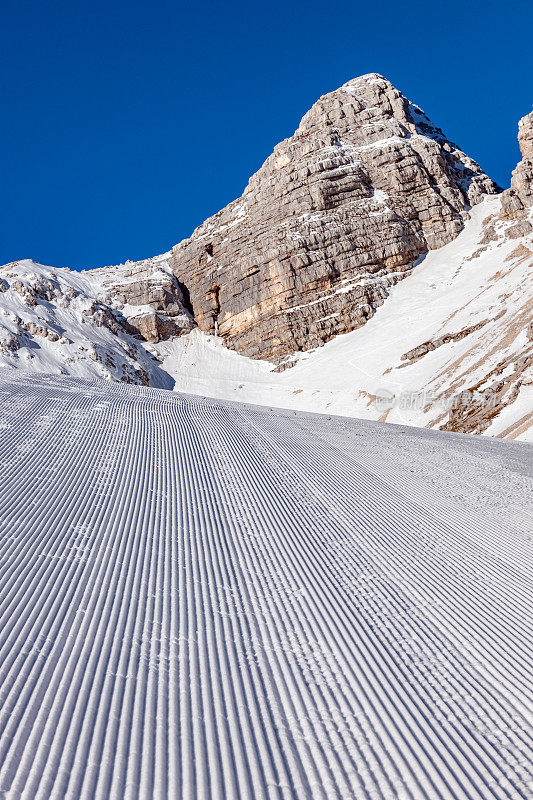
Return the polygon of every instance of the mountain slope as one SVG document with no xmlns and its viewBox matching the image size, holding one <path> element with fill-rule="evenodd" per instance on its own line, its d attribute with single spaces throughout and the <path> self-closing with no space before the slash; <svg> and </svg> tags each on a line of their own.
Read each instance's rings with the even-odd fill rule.
<svg viewBox="0 0 533 800">
<path fill-rule="evenodd" d="M 125 385 L 4 371 L 0 376 L 0 570 L 0 796 L 9 800 L 125 800 L 169 797 L 186 800 L 379 798 L 385 800 L 502 800 L 532 797 L 532 713 L 531 450 L 530 446 L 247 406 Z"/>
<path fill-rule="evenodd" d="M 107 288 L 108 270 L 97 270 L 81 273 L 66 269 L 54 269 L 26 260 L 5 265 L 0 272 L 0 366 L 36 371 L 76 375 L 82 377 L 98 377 L 122 382 L 171 388 L 174 382 L 158 366 L 156 354 L 150 352 L 146 340 L 152 338 L 150 333 L 163 325 L 170 326 L 175 334 L 178 324 L 184 332 L 192 329 L 192 321 L 176 296 L 177 309 L 173 318 L 159 315 L 156 309 L 162 295 L 168 295 L 176 279 L 153 263 L 150 277 L 137 281 L 129 268 L 113 268 L 114 295 Z M 118 290 L 125 283 L 131 295 L 139 301 L 135 305 L 125 304 Z M 138 340 L 141 332 L 146 339 Z"/>
<path fill-rule="evenodd" d="M 530 210 L 512 218 L 502 217 L 499 197 L 478 203 L 460 235 L 449 244 L 424 256 L 408 277 L 390 289 L 386 301 L 364 326 L 300 356 L 292 368 L 281 372 L 270 362 L 249 359 L 224 347 L 224 340 L 195 331 L 165 342 L 147 342 L 139 337 L 140 326 L 149 337 L 152 324 L 192 325 L 184 307 L 173 321 L 147 303 L 136 307 L 109 293 L 108 281 L 118 285 L 117 271 L 97 270 L 81 274 L 66 270 L 53 270 L 27 261 L 7 266 L 2 272 L 5 292 L 0 293 L 0 365 L 26 370 L 105 378 L 275 406 L 522 439 L 533 440 L 533 293 L 533 235 L 524 232 L 533 218 Z M 129 267 L 122 279 L 125 292 L 145 300 L 161 294 L 163 284 L 175 280 L 163 262 L 146 286 Z"/>
<path fill-rule="evenodd" d="M 475 162 L 445 137 L 423 112 L 381 75 L 373 73 L 355 79 L 319 99 L 303 118 L 293 136 L 278 144 L 239 198 L 204 223 L 191 236 L 160 257 L 98 271 L 111 296 L 133 306 L 146 306 L 136 316 L 136 328 L 150 341 L 172 338 L 191 329 L 185 324 L 172 325 L 168 318 L 190 316 L 204 333 L 220 335 L 227 346 L 247 356 L 289 364 L 294 353 L 309 350 L 364 324 L 385 300 L 389 288 L 408 274 L 419 256 L 454 239 L 469 216 L 469 208 L 499 189 Z M 152 300 L 145 288 L 157 273 L 166 275 L 167 290 Z"/>
<path fill-rule="evenodd" d="M 408 274 L 418 256 L 450 241 L 461 230 L 470 206 L 499 190 L 479 166 L 452 143 L 422 112 L 382 76 L 374 73 L 357 78 L 319 99 L 301 121 L 294 135 L 276 146 L 273 153 L 249 182 L 242 196 L 202 224 L 190 238 L 176 245 L 168 255 L 169 268 L 187 289 L 190 308 L 201 331 L 221 336 L 227 346 L 245 355 L 283 363 L 296 351 L 305 351 L 364 324 L 385 299 L 389 287 Z"/>
<path fill-rule="evenodd" d="M 278 145 L 242 195 L 169 252 L 144 261 L 78 273 L 21 260 L 0 268 L 0 366 L 180 389 L 225 398 L 519 439 L 533 439 L 533 259 L 533 113 L 519 121 L 519 141 L 523 157 L 514 172 L 510 188 L 497 197 L 492 181 L 421 112 L 383 77 L 373 73 L 354 80 L 321 98 L 303 119 L 295 135 Z"/>
<path fill-rule="evenodd" d="M 150 306 L 124 305 L 107 293 L 108 271 L 102 270 L 80 274 L 65 270 L 53 270 L 25 261 L 4 270 L 6 289 L 0 296 L 0 365 L 28 370 L 107 378 L 256 403 L 423 426 L 531 440 L 533 436 L 533 340 L 532 323 L 533 235 L 513 236 L 515 225 L 531 224 L 531 211 L 519 219 L 502 219 L 499 197 L 478 203 L 460 235 L 449 244 L 428 254 L 405 280 L 390 289 L 387 299 L 366 325 L 299 357 L 294 367 L 279 373 L 270 362 L 252 360 L 225 348 L 221 339 L 195 331 L 169 341 L 150 343 L 138 338 L 138 330 L 131 327 L 141 315 L 155 316 Z M 35 306 L 12 283 L 45 287 L 51 280 L 55 288 L 47 301 L 37 290 Z"/>
<path fill-rule="evenodd" d="M 164 359 L 161 366 L 175 378 L 175 389 L 231 399 L 408 424 L 532 440 L 533 436 L 533 294 L 533 236 L 511 237 L 509 233 L 516 221 L 499 220 L 500 202 L 498 198 L 479 203 L 462 233 L 453 242 L 427 255 L 406 279 L 392 288 L 385 303 L 362 328 L 339 337 L 313 352 L 302 354 L 294 367 L 279 374 L 265 364 L 246 359 L 224 349 L 220 342 L 195 332 L 179 340 L 154 346 Z"/>
</svg>

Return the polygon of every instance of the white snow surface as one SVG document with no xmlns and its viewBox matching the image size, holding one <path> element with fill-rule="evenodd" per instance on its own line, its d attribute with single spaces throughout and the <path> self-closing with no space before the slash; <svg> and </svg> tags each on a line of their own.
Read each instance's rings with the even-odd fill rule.
<svg viewBox="0 0 533 800">
<path fill-rule="evenodd" d="M 2 370 L 0 376 L 0 795 L 7 800 L 506 800 L 533 797 L 533 715 L 532 446 L 525 444 L 249 405 L 115 383 Z"/>
<path fill-rule="evenodd" d="M 495 223 L 495 240 L 483 243 L 484 220 L 499 213 L 500 198 L 491 196 L 473 208 L 461 234 L 447 246 L 428 253 L 404 280 L 392 287 L 384 303 L 361 329 L 337 337 L 317 350 L 297 354 L 297 365 L 279 374 L 271 363 L 254 361 L 225 348 L 222 341 L 195 330 L 172 341 L 150 346 L 123 333 L 116 334 L 95 322 L 95 315 L 85 313 L 95 300 L 113 313 L 131 318 L 149 308 L 120 305 L 109 294 L 108 283 L 126 282 L 124 265 L 79 273 L 66 269 L 51 269 L 27 260 L 0 268 L 0 280 L 7 277 L 9 289 L 0 293 L 0 367 L 140 383 L 195 394 L 285 408 L 357 417 L 437 429 L 447 422 L 451 402 L 465 390 L 479 385 L 481 391 L 511 374 L 514 364 L 533 360 L 533 342 L 526 331 L 533 318 L 533 236 L 523 236 L 518 239 L 505 235 L 514 223 Z M 494 416 L 484 434 L 533 442 L 533 369 L 527 362 L 507 399 L 507 405 Z M 57 297 L 30 307 L 13 287 L 15 277 L 28 284 L 48 281 L 57 286 Z M 445 343 L 413 362 L 401 357 L 423 343 L 458 333 L 476 325 L 481 325 L 463 338 Z M 21 321 L 43 325 L 63 337 L 59 342 L 20 331 Z M 147 262 L 159 275 L 168 272 L 168 253 Z M 71 289 L 78 293 L 74 299 L 67 297 Z M 359 280 L 376 280 L 371 274 Z"/>
<path fill-rule="evenodd" d="M 105 282 L 111 272 L 116 282 L 120 277 L 119 268 L 106 268 L 84 272 L 78 272 L 65 268 L 50 268 L 26 259 L 0 267 L 0 367 L 56 374 L 66 374 L 87 378 L 91 377 L 142 383 L 146 378 L 153 386 L 171 389 L 173 382 L 169 375 L 162 371 L 147 347 L 118 327 L 117 334 L 101 321 L 100 314 L 112 314 L 119 323 L 128 310 L 139 313 L 144 307 L 129 308 L 113 300 L 106 289 Z M 29 324 L 38 327 L 38 332 L 27 328 Z"/>
<path fill-rule="evenodd" d="M 484 219 L 499 212 L 499 197 L 487 200 L 474 207 L 462 233 L 447 246 L 428 253 L 410 275 L 392 288 L 384 304 L 361 329 L 337 337 L 313 352 L 300 353 L 296 365 L 282 373 L 272 373 L 269 364 L 250 360 L 225 349 L 220 341 L 196 331 L 171 343 L 155 345 L 164 360 L 161 366 L 174 378 L 176 390 L 287 408 L 373 419 L 424 427 L 438 427 L 446 421 L 451 400 L 480 381 L 483 386 L 500 375 L 491 375 L 504 357 L 517 360 L 533 353 L 533 343 L 526 338 L 526 327 L 532 321 L 533 243 L 531 236 L 517 240 L 504 236 L 506 224 L 497 225 L 497 240 L 480 246 Z M 533 372 L 531 367 L 525 370 L 517 398 L 499 414 L 484 433 L 533 441 Z M 464 338 L 444 344 L 409 365 L 401 356 L 427 341 L 462 331 L 481 322 L 487 323 Z M 390 410 L 376 402 L 376 396 L 395 396 Z"/>
</svg>

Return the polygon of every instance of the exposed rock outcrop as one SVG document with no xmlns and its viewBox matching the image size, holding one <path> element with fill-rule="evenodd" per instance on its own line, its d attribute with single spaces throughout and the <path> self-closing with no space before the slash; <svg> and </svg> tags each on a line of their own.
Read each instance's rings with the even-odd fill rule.
<svg viewBox="0 0 533 800">
<path fill-rule="evenodd" d="M 533 111 L 519 121 L 519 127 L 518 140 L 523 158 L 514 171 L 512 177 L 511 186 L 519 197 L 526 208 L 530 208 L 533 204 Z"/>
<path fill-rule="evenodd" d="M 354 415 L 379 414 L 379 418 L 403 423 L 406 412 L 412 424 L 511 437 L 529 435 L 533 356 L 531 277 L 533 242 L 533 113 L 520 120 L 519 141 L 523 158 L 513 173 L 511 188 L 496 198 L 498 188 L 471 159 L 446 139 L 424 114 L 380 75 L 372 74 L 354 80 L 320 99 L 305 116 L 294 135 L 279 144 L 241 195 L 168 253 L 147 260 L 83 272 L 51 269 L 30 261 L 13 262 L 0 270 L 0 366 L 66 373 L 158 386 L 211 393 L 226 357 L 229 371 L 218 390 L 253 402 L 264 401 L 261 386 L 269 384 L 268 403 L 283 386 L 282 405 Z M 338 344 L 302 357 L 299 351 L 310 350 L 340 334 L 358 329 L 355 334 L 338 342 L 342 365 L 327 363 Z M 388 298 L 390 287 L 409 274 L 422 255 L 426 257 L 415 273 Z M 377 408 L 379 393 L 384 387 L 395 400 L 388 409 Z M 223 344 L 242 354 L 277 363 L 253 363 L 225 350 Z M 184 340 L 158 344 L 190 332 L 197 325 L 200 329 Z M 187 364 L 195 371 L 192 385 L 184 373 Z M 218 341 L 202 336 L 202 332 L 218 335 Z M 364 326 L 384 302 L 379 315 Z"/>
<path fill-rule="evenodd" d="M 74 272 L 67 269 L 52 270 L 28 260 L 9 263 L 1 268 L 0 289 L 0 366 L 48 372 L 105 378 L 109 380 L 171 388 L 173 381 L 158 368 L 159 356 L 150 352 L 149 345 L 140 343 L 139 327 L 129 323 L 124 312 L 135 314 L 135 306 L 121 303 L 113 297 L 115 289 L 108 290 L 105 285 L 108 278 L 116 282 L 121 268 L 97 270 L 87 273 Z M 144 295 L 132 280 L 131 299 L 159 301 L 154 287 L 157 280 L 161 289 L 162 283 L 154 273 L 148 281 Z M 186 310 L 176 308 L 176 319 L 183 313 L 190 328 L 192 323 Z M 177 282 L 171 274 L 165 279 L 171 287 Z M 170 295 L 163 300 L 172 308 Z M 148 304 L 147 313 L 155 313 Z"/>
<path fill-rule="evenodd" d="M 433 351 L 442 346 L 449 343 L 460 341 L 468 336 L 484 327 L 488 324 L 489 320 L 483 320 L 454 333 L 448 333 L 435 339 L 434 341 L 430 340 L 426 341 L 402 355 L 401 360 L 407 362 L 399 367 L 407 366 L 417 361 L 428 353 Z M 499 311 L 499 316 L 503 316 L 503 311 Z M 494 319 L 499 319 L 498 314 Z"/>
<path fill-rule="evenodd" d="M 502 207 L 501 218 L 506 219 L 516 219 L 522 222 L 521 228 L 515 230 L 515 235 L 523 235 L 530 232 L 531 226 L 529 222 L 524 220 L 525 212 L 533 206 L 533 111 L 519 121 L 518 141 L 523 158 L 512 173 L 511 188 L 502 193 Z"/>
<path fill-rule="evenodd" d="M 304 117 L 294 135 L 279 144 L 258 172 L 251 178 L 243 196 L 201 225 L 188 240 L 179 243 L 169 255 L 169 267 L 188 291 L 195 319 L 202 331 L 219 334 L 227 345 L 249 356 L 280 361 L 296 351 L 309 349 L 364 323 L 384 301 L 389 287 L 405 275 L 422 253 L 451 241 L 462 227 L 468 206 L 477 203 L 484 193 L 495 193 L 497 188 L 476 163 L 446 139 L 417 106 L 413 105 L 381 75 L 371 74 L 355 79 L 320 99 Z"/>
<path fill-rule="evenodd" d="M 319 99 L 302 120 L 294 135 L 277 145 L 260 170 L 250 180 L 242 196 L 199 227 L 192 236 L 161 257 L 121 267 L 106 285 L 128 308 L 124 313 L 143 338 L 154 342 L 188 332 L 195 321 L 202 331 L 219 335 L 226 345 L 248 356 L 289 364 L 294 352 L 311 349 L 366 322 L 385 300 L 390 286 L 406 275 L 421 254 L 451 241 L 462 228 L 470 206 L 499 189 L 473 160 L 452 144 L 436 126 L 381 75 L 373 73 L 351 81 Z"/>
<path fill-rule="evenodd" d="M 160 256 L 147 261 L 124 265 L 114 269 L 106 269 L 93 271 L 101 275 L 103 288 L 110 293 L 119 305 L 133 332 L 141 336 L 145 341 L 152 342 L 168 339 L 187 333 L 194 327 L 194 320 L 187 307 L 182 288 L 176 278 L 169 270 L 165 257 Z"/>
<path fill-rule="evenodd" d="M 451 408 L 447 422 L 440 429 L 465 433 L 481 434 L 488 429 L 492 421 L 518 398 L 523 384 L 530 385 L 531 381 L 530 377 L 533 364 L 533 354 L 530 347 L 530 352 L 526 353 L 516 360 L 512 358 L 505 358 L 486 379 L 468 390 L 462 392 L 457 403 Z M 507 373 L 502 377 L 493 377 L 501 375 Z"/>
</svg>

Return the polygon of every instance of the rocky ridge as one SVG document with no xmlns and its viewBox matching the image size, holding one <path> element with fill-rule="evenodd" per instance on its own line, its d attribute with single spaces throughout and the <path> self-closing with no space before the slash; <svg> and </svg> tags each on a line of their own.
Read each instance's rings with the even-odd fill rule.
<svg viewBox="0 0 533 800">
<path fill-rule="evenodd" d="M 407 275 L 421 255 L 452 240 L 462 229 L 470 207 L 499 189 L 476 163 L 446 138 L 421 110 L 379 74 L 373 73 L 354 79 L 319 99 L 304 117 L 294 135 L 277 145 L 239 198 L 204 223 L 169 252 L 148 260 L 91 271 L 128 322 L 131 330 L 147 342 L 167 341 L 190 331 L 194 325 L 244 355 L 277 363 L 280 370 L 293 363 L 295 353 L 310 350 L 365 323 L 384 302 L 391 287 Z"/>
<path fill-rule="evenodd" d="M 458 431 L 510 436 L 529 435 L 533 397 L 533 318 L 531 288 L 533 261 L 533 112 L 519 121 L 521 161 L 513 173 L 510 189 L 495 197 L 496 185 L 417 108 L 379 74 L 357 78 L 319 100 L 305 116 L 294 136 L 279 144 L 239 198 L 209 220 L 169 252 L 148 260 L 81 272 L 49 268 L 26 260 L 0 267 L 0 365 L 171 388 L 213 394 L 225 362 L 231 367 L 218 396 L 280 404 L 284 406 L 385 419 Z M 375 392 L 389 380 L 433 396 L 453 398 L 452 406 L 436 411 L 431 402 L 405 419 L 393 410 L 377 415 Z M 341 345 L 342 368 L 320 346 L 343 333 L 369 331 Z M 378 368 L 372 357 L 363 370 L 346 368 L 377 348 L 386 348 Z M 425 310 L 418 323 L 416 304 L 428 310 L 442 308 L 431 323 Z M 396 284 L 408 276 L 406 296 Z M 351 376 L 349 386 L 336 378 L 344 372 Z M 442 250 L 433 267 L 425 265 Z"/>
<path fill-rule="evenodd" d="M 0 366 L 107 379 L 114 381 L 171 388 L 173 381 L 160 369 L 158 354 L 149 350 L 148 329 L 144 341 L 139 339 L 145 319 L 159 318 L 152 308 L 125 304 L 106 290 L 107 272 L 98 270 L 84 274 L 65 269 L 49 269 L 30 260 L 9 263 L 1 268 L 0 291 Z M 152 277 L 138 285 L 134 282 L 128 285 L 130 300 L 155 298 L 176 282 L 172 275 L 163 280 L 155 270 Z M 193 326 L 187 312 L 183 310 L 174 320 L 162 316 L 161 324 Z M 129 281 L 129 270 L 124 270 L 124 278 Z"/>
<path fill-rule="evenodd" d="M 499 332 L 478 359 L 476 380 L 465 382 L 466 374 L 462 376 L 462 391 L 458 396 L 459 400 L 450 410 L 447 418 L 439 420 L 441 429 L 479 434 L 488 430 L 501 413 L 518 399 L 524 390 L 529 391 L 533 385 L 533 294 L 531 290 L 533 271 L 533 111 L 519 120 L 518 138 L 522 159 L 512 173 L 511 186 L 501 194 L 498 211 L 484 219 L 484 232 L 479 246 L 469 258 L 476 259 L 491 249 L 502 252 L 501 267 L 491 280 L 503 285 L 500 297 L 501 309 L 497 312 L 491 307 L 493 324 L 503 315 L 505 325 L 499 326 Z M 525 268 L 525 278 L 510 290 L 504 279 L 514 272 L 518 273 Z M 527 403 L 526 412 L 520 422 L 521 427 L 530 429 L 532 414 Z M 510 252 L 505 252 L 506 245 L 518 240 Z M 508 432 L 513 434 L 517 426 L 511 426 Z"/>
<path fill-rule="evenodd" d="M 165 357 L 161 367 L 175 378 L 176 390 L 262 404 L 455 431 L 533 441 L 533 234 L 517 239 L 510 235 L 516 220 L 500 220 L 501 200 L 497 195 L 475 205 L 463 231 L 450 243 L 429 253 L 407 278 L 392 287 L 387 300 L 364 326 L 338 337 L 313 351 L 300 354 L 293 368 L 274 374 L 266 362 L 247 359 L 225 348 L 217 338 L 193 331 L 189 336 L 153 345 Z M 492 229 L 490 240 L 486 241 L 487 229 Z M 526 219 L 533 221 L 533 208 Z"/>
<path fill-rule="evenodd" d="M 454 145 L 420 110 L 379 74 L 371 74 L 355 79 L 319 99 L 304 117 L 294 135 L 277 145 L 238 199 L 200 226 L 190 238 L 180 243 L 166 256 L 169 269 L 187 289 L 187 305 L 201 331 L 220 336 L 227 346 L 249 356 L 283 363 L 296 352 L 308 350 L 363 324 L 385 300 L 390 287 L 409 273 L 419 256 L 452 240 L 462 228 L 470 207 L 498 189 L 477 164 Z M 141 261 L 135 269 L 150 268 Z"/>
<path fill-rule="evenodd" d="M 511 230 L 511 235 L 517 237 L 530 233 L 533 229 L 531 222 L 527 218 L 528 211 L 533 205 L 533 111 L 519 120 L 518 140 L 523 160 L 519 162 L 512 175 L 510 188 L 502 193 L 500 218 L 506 220 L 517 220 L 516 224 Z"/>
</svg>

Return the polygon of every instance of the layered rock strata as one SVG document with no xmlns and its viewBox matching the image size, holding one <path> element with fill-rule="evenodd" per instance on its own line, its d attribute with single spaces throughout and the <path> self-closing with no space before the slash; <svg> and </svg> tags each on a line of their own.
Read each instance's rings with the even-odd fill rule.
<svg viewBox="0 0 533 800">
<path fill-rule="evenodd" d="M 529 234 L 533 229 L 531 221 L 527 218 L 529 209 L 533 206 L 533 111 L 519 120 L 518 138 L 522 159 L 512 173 L 511 187 L 502 193 L 502 205 L 500 217 L 505 220 L 516 220 L 516 224 L 512 227 L 511 233 L 515 238 Z"/>
<path fill-rule="evenodd" d="M 389 286 L 405 275 L 423 252 L 444 245 L 460 231 L 468 205 L 475 203 L 486 193 L 497 189 L 472 160 L 445 139 L 441 131 L 383 77 L 374 74 L 359 78 L 320 99 L 303 119 L 294 136 L 278 145 L 260 170 L 251 179 L 243 196 L 196 230 L 193 236 L 172 250 L 171 270 L 187 286 L 195 319 L 202 330 L 221 335 L 227 345 L 254 357 L 279 360 L 295 351 L 309 349 L 364 323 L 384 301 Z"/>
<path fill-rule="evenodd" d="M 193 235 L 164 256 L 166 266 L 186 290 L 183 302 L 202 331 L 221 336 L 227 346 L 249 356 L 281 362 L 295 352 L 313 348 L 337 335 L 361 326 L 385 300 L 389 287 L 407 274 L 421 254 L 449 242 L 461 229 L 469 207 L 498 189 L 478 165 L 448 140 L 417 106 L 410 102 L 381 75 L 369 73 L 320 98 L 302 120 L 295 134 L 276 146 L 272 155 L 250 180 L 244 194 L 198 228 Z M 139 330 L 153 340 L 173 335 L 164 326 L 144 324 Z M 131 268 L 149 275 L 150 262 L 141 262 Z M 158 313 L 169 314 L 164 300 Z"/>
<path fill-rule="evenodd" d="M 107 268 L 91 271 L 90 275 L 99 276 L 104 290 L 108 292 L 123 314 L 133 331 L 146 341 L 155 342 L 173 338 L 189 332 L 194 326 L 194 320 L 187 308 L 183 293 L 184 289 L 169 269 L 164 255 L 142 262 L 128 263 L 117 268 Z"/>
</svg>

